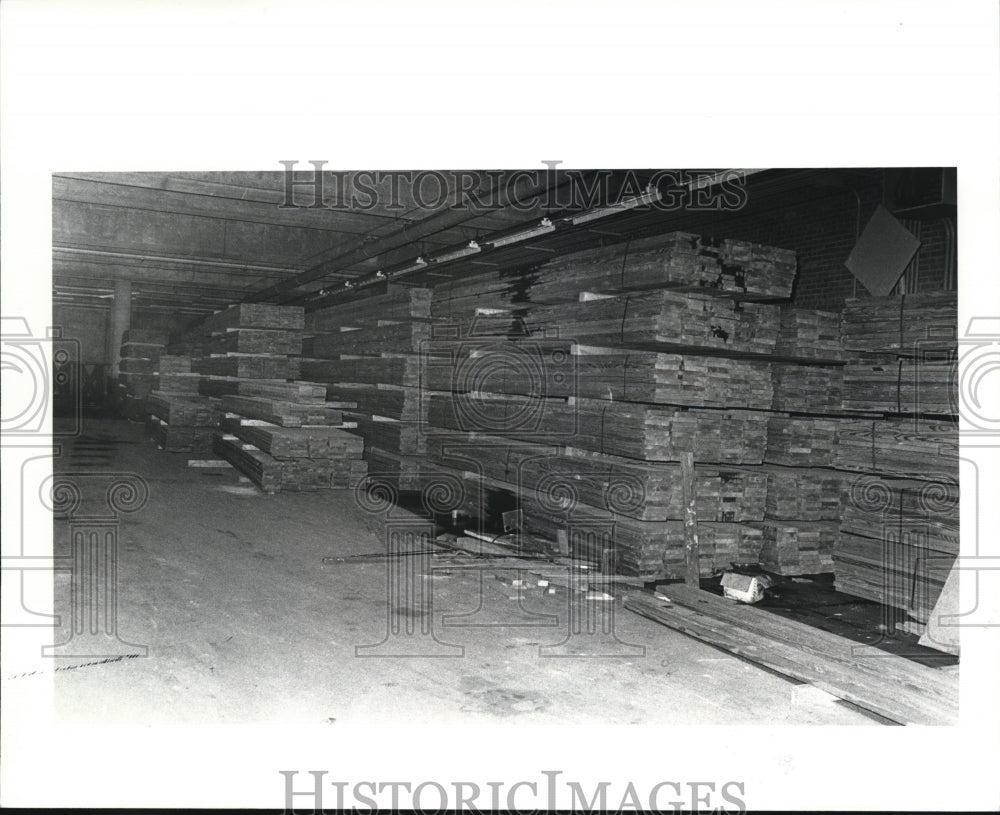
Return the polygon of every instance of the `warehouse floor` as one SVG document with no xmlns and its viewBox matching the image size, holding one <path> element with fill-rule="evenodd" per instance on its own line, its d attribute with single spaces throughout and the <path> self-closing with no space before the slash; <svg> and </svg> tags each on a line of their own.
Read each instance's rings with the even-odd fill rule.
<svg viewBox="0 0 1000 815">
<path fill-rule="evenodd" d="M 229 470 L 189 468 L 186 454 L 167 454 L 145 438 L 143 425 L 93 418 L 57 461 L 57 469 L 74 472 L 134 472 L 147 480 L 150 500 L 140 511 L 120 515 L 117 609 L 118 636 L 126 642 L 149 647 L 146 657 L 108 661 L 62 657 L 56 677 L 56 715 L 62 721 L 118 723 L 201 723 L 470 722 L 728 724 L 872 724 L 872 718 L 844 704 L 835 702 L 615 606 L 613 636 L 568 636 L 569 595 L 561 589 L 550 595 L 533 585 L 519 603 L 494 571 L 474 572 L 442 568 L 422 580 L 433 584 L 433 605 L 404 607 L 402 619 L 422 622 L 433 633 L 392 639 L 363 658 L 355 648 L 385 641 L 388 624 L 386 562 L 322 564 L 323 557 L 379 552 L 383 524 L 357 506 L 351 492 L 263 494 Z M 56 572 L 56 609 L 63 621 L 56 642 L 70 638 L 69 572 Z M 55 554 L 69 554 L 69 523 L 55 523 Z M 445 658 L 378 658 L 388 649 L 437 653 Z"/>
</svg>

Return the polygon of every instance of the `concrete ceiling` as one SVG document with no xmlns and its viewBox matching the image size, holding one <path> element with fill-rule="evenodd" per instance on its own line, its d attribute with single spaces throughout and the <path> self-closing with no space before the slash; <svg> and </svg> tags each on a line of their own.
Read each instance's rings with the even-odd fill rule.
<svg viewBox="0 0 1000 815">
<path fill-rule="evenodd" d="M 322 201 L 315 201 L 314 171 L 299 169 L 289 177 L 283 172 L 58 173 L 53 176 L 53 302 L 106 308 L 117 280 L 132 281 L 134 308 L 194 314 L 209 312 L 243 300 L 308 303 L 320 292 L 341 291 L 346 281 L 368 281 L 379 271 L 411 266 L 418 256 L 431 262 L 419 279 L 427 280 L 499 266 L 533 265 L 556 254 L 645 232 L 683 228 L 683 217 L 643 206 L 578 226 L 572 216 L 595 209 L 595 199 L 586 192 L 599 178 L 606 185 L 600 197 L 618 201 L 639 192 L 654 175 L 679 171 L 580 171 L 575 175 L 534 170 L 466 173 L 415 171 L 410 176 L 334 173 L 324 168 Z M 813 171 L 757 171 L 749 180 L 780 192 L 791 186 L 814 186 Z M 498 250 L 489 239 L 539 224 L 547 216 L 559 227 L 551 233 Z M 446 257 L 472 240 L 489 251 L 455 259 Z M 482 205 L 453 207 L 463 189 Z M 688 171 L 694 178 L 715 171 Z"/>
<path fill-rule="evenodd" d="M 289 289 L 286 298 L 366 274 L 417 255 L 427 255 L 543 216 L 542 201 L 512 209 L 508 201 L 496 201 L 492 207 L 451 212 L 457 181 L 451 173 L 425 174 L 421 190 L 414 191 L 405 180 L 358 178 L 356 172 L 336 177 L 324 172 L 323 203 L 316 207 L 313 171 L 298 170 L 289 197 L 285 172 L 131 173 L 61 173 L 53 175 L 53 277 L 55 302 L 98 302 L 109 295 L 117 279 L 133 281 L 135 306 L 207 311 L 243 299 L 326 264 L 314 285 Z M 544 171 L 513 179 L 514 189 L 524 200 L 545 184 Z M 445 196 L 438 178 L 451 182 Z M 505 184 L 513 173 L 495 175 Z"/>
</svg>

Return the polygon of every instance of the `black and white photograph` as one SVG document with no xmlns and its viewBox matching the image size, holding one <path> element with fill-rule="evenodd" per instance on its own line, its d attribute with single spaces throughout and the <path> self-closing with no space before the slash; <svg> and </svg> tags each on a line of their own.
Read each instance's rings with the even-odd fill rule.
<svg viewBox="0 0 1000 815">
<path fill-rule="evenodd" d="M 977 2 L 950 17 L 929 3 L 819 4 L 810 12 L 773 2 L 762 15 L 729 3 L 493 7 L 289 4 L 137 5 L 9 1 L 0 6 L 3 101 L 3 653 L 2 802 L 5 807 L 240 807 L 282 812 L 501 811 L 996 810 L 1000 580 L 994 509 L 1000 432 L 996 216 L 1000 208 L 1000 28 L 1000 11 Z"/>
</svg>

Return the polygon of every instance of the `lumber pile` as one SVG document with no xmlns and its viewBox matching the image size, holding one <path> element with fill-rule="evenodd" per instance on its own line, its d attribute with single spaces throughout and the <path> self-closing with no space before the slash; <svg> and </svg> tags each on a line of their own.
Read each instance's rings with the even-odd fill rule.
<svg viewBox="0 0 1000 815">
<path fill-rule="evenodd" d="M 844 367 L 835 365 L 807 365 L 798 363 L 774 362 L 771 367 L 773 394 L 772 409 L 780 412 L 834 415 L 842 414 Z"/>
<path fill-rule="evenodd" d="M 841 496 L 845 475 L 832 469 L 800 467 L 766 466 L 761 468 L 767 475 L 768 480 L 766 506 L 766 515 L 769 520 L 835 521 L 841 518 Z"/>
<path fill-rule="evenodd" d="M 842 317 L 843 344 L 854 355 L 844 369 L 843 405 L 846 409 L 871 411 L 882 415 L 846 422 L 838 432 L 833 467 L 858 475 L 845 479 L 839 540 L 834 552 L 835 580 L 838 589 L 895 607 L 920 622 L 927 622 L 958 552 L 958 469 L 959 439 L 957 413 L 957 301 L 955 292 L 934 292 L 847 302 Z"/>
<path fill-rule="evenodd" d="M 362 440 L 347 431 L 342 410 L 356 407 L 355 401 L 329 402 L 326 384 L 299 380 L 301 355 L 306 338 L 304 310 L 299 307 L 264 304 L 238 304 L 212 315 L 190 329 L 185 339 L 186 347 L 200 354 L 193 359 L 190 367 L 198 377 L 196 394 L 185 400 L 172 398 L 157 407 L 172 428 L 181 419 L 195 427 L 213 427 L 210 448 L 267 493 L 290 490 L 345 489 L 355 486 L 367 471 Z"/>
<path fill-rule="evenodd" d="M 156 377 L 158 388 L 152 392 L 147 402 L 147 433 L 161 449 L 170 452 L 187 452 L 202 457 L 209 455 L 212 449 L 212 436 L 221 415 L 217 402 L 200 397 L 198 393 L 199 375 L 191 372 L 191 359 L 185 355 L 163 355 L 158 358 Z"/>
<path fill-rule="evenodd" d="M 957 481 L 947 474 L 937 475 L 929 469 L 926 475 L 918 479 L 906 479 L 869 475 L 858 476 L 845 483 L 843 494 L 843 514 L 840 526 L 840 538 L 834 556 L 837 589 L 903 610 L 920 622 L 927 621 L 959 550 L 959 495 Z"/>
<path fill-rule="evenodd" d="M 533 495 L 527 495 L 521 503 L 526 531 L 546 539 L 564 541 L 566 548 L 600 563 L 607 562 L 608 553 L 612 552 L 621 573 L 648 578 L 674 579 L 683 577 L 685 568 L 683 521 L 642 521 L 612 512 L 582 505 L 569 511 L 560 513 Z M 762 542 L 762 532 L 751 524 L 705 522 L 699 524 L 699 567 L 701 575 L 708 577 L 733 563 L 756 562 Z"/>
<path fill-rule="evenodd" d="M 534 494 L 554 505 L 559 502 L 585 506 L 589 510 L 606 510 L 639 520 L 661 520 L 680 519 L 682 508 L 680 464 L 676 463 L 646 462 L 573 448 L 561 448 L 550 445 L 508 441 L 502 438 L 470 433 L 460 436 L 429 436 L 427 440 L 428 458 L 437 465 L 456 468 L 464 461 L 475 462 L 465 468 L 523 493 Z M 705 465 L 696 467 L 699 518 L 723 523 L 763 519 L 767 480 L 766 475 L 744 468 Z"/>
<path fill-rule="evenodd" d="M 759 554 L 759 562 L 767 570 L 783 575 L 795 575 L 827 573 L 833 570 L 832 554 L 838 537 L 838 521 L 785 521 L 769 518 L 758 525 L 762 532 L 762 544 Z"/>
<path fill-rule="evenodd" d="M 788 305 L 782 305 L 780 312 L 780 328 L 775 350 L 777 355 L 832 360 L 843 360 L 843 349 L 841 338 L 840 314 Z"/>
<path fill-rule="evenodd" d="M 452 317 L 466 314 L 476 307 L 510 308 L 522 304 L 554 304 L 576 301 L 580 292 L 613 292 L 670 289 L 685 291 L 707 291 L 747 299 L 782 299 L 789 296 L 796 271 L 796 255 L 789 251 L 741 241 L 711 239 L 688 233 L 673 233 L 631 240 L 599 249 L 581 251 L 557 258 L 524 274 L 499 269 L 467 279 L 452 280 L 435 288 L 431 311 L 434 317 Z"/>
<path fill-rule="evenodd" d="M 616 296 L 599 296 L 571 303 L 531 308 L 522 319 L 531 334 L 558 331 L 558 337 L 590 345 L 615 345 L 642 350 L 709 349 L 731 354 L 770 354 L 774 352 L 779 326 L 779 310 L 777 306 L 758 303 L 742 303 L 705 294 L 685 294 L 669 291 L 656 290 Z"/>
<path fill-rule="evenodd" d="M 579 399 L 571 403 L 561 400 L 546 400 L 512 394 L 440 393 L 428 398 L 428 423 L 430 427 L 456 431 L 471 430 L 500 433 L 506 438 L 526 440 L 545 439 L 554 443 L 561 440 L 584 450 L 647 461 L 679 461 L 682 451 L 698 449 L 699 460 L 706 463 L 760 463 L 763 459 L 767 428 L 767 415 L 757 411 L 725 410 L 703 410 L 632 403 Z"/>
<path fill-rule="evenodd" d="M 837 430 L 849 420 L 830 417 L 798 417 L 785 414 L 773 414 L 768 418 L 767 435 L 767 447 L 764 460 L 768 463 L 802 467 L 831 466 L 835 455 Z"/>
<path fill-rule="evenodd" d="M 883 354 L 888 353 L 912 356 L 919 356 L 928 351 L 955 351 L 957 338 L 957 297 L 955 292 L 928 292 L 898 296 L 876 297 L 847 301 L 842 314 L 843 347 L 848 351 L 869 354 Z"/>
<path fill-rule="evenodd" d="M 898 357 L 884 357 L 877 359 L 870 358 L 855 360 L 845 366 L 843 378 L 843 405 L 845 409 L 893 414 L 933 414 L 957 417 L 957 360 L 921 359 Z"/>
<path fill-rule="evenodd" d="M 625 608 L 777 672 L 810 684 L 900 724 L 950 725 L 958 722 L 958 676 L 891 653 L 880 653 L 878 658 L 857 655 L 858 645 L 850 640 L 746 604 L 737 604 L 685 585 L 672 585 L 664 589 L 671 601 L 665 602 L 646 592 L 630 592 L 625 600 Z"/>
<path fill-rule="evenodd" d="M 847 420 L 838 428 L 833 466 L 840 470 L 868 473 L 881 476 L 895 476 L 937 480 L 943 478 L 957 479 L 959 445 L 957 421 L 932 421 L 895 418 L 864 420 Z"/>
<path fill-rule="evenodd" d="M 157 386 L 157 362 L 167 344 L 168 339 L 165 333 L 146 329 L 128 329 L 123 334 L 120 350 L 118 382 L 117 383 L 120 408 L 125 417 L 134 421 L 145 421 L 148 414 L 146 401 Z"/>
</svg>

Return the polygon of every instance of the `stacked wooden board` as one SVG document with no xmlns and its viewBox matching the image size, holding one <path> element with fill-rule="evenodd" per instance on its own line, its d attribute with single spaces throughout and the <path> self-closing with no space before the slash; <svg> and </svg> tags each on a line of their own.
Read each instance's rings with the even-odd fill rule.
<svg viewBox="0 0 1000 815">
<path fill-rule="evenodd" d="M 838 430 L 834 466 L 853 475 L 846 476 L 842 492 L 843 512 L 834 559 L 835 584 L 843 591 L 882 602 L 926 623 L 958 552 L 958 461 L 959 445 L 956 384 L 957 330 L 957 299 L 954 292 L 929 293 L 848 301 L 842 319 L 843 342 L 851 358 L 844 371 L 843 406 L 848 409 L 877 411 L 879 415 L 849 421 Z"/>
<path fill-rule="evenodd" d="M 306 338 L 303 308 L 260 304 L 239 304 L 214 314 L 192 328 L 185 339 L 188 348 L 198 352 L 191 365 L 198 377 L 196 396 L 160 400 L 161 419 L 173 426 L 181 418 L 200 428 L 212 428 L 210 448 L 267 493 L 289 490 L 345 489 L 355 486 L 367 471 L 361 440 L 346 431 L 343 410 L 356 407 L 355 402 L 328 402 L 325 385 L 298 380 L 301 355 Z"/>
<path fill-rule="evenodd" d="M 477 307 L 508 308 L 526 304 L 553 304 L 573 302 L 581 291 L 610 293 L 659 289 L 686 291 L 710 290 L 750 300 L 783 299 L 789 297 L 796 270 L 796 258 L 793 252 L 741 241 L 705 239 L 692 233 L 675 232 L 667 234 L 624 241 L 600 249 L 582 251 L 562 256 L 529 271 L 500 269 L 472 277 L 448 281 L 435 288 L 431 311 L 434 317 L 464 317 Z"/>
<path fill-rule="evenodd" d="M 150 415 L 147 424 L 149 434 L 161 448 L 169 452 L 187 452 L 199 457 L 206 457 L 211 453 L 213 435 L 218 426 L 218 421 L 221 414 L 217 404 L 198 396 L 199 375 L 191 372 L 191 359 L 183 355 L 162 355 L 159 360 L 157 379 L 159 388 L 151 394 L 147 404 Z"/>
<path fill-rule="evenodd" d="M 435 322 L 430 315 L 431 289 L 384 284 L 371 295 L 327 308 L 320 308 L 305 315 L 310 338 L 306 341 L 300 369 L 302 376 L 325 385 L 328 398 L 358 406 L 346 416 L 352 426 L 349 431 L 364 439 L 364 453 L 373 479 L 388 480 L 404 489 L 419 491 L 424 451 L 427 389 L 421 382 L 421 356 L 435 341 Z"/>
<path fill-rule="evenodd" d="M 146 329 L 129 329 L 124 332 L 120 349 L 118 384 L 119 403 L 124 416 L 135 421 L 145 421 L 148 413 L 146 401 L 157 386 L 157 362 L 167 344 L 168 339 L 165 333 Z"/>
<path fill-rule="evenodd" d="M 537 534 L 579 521 L 612 523 L 609 545 L 626 573 L 658 577 L 679 576 L 683 571 L 680 455 L 693 448 L 698 455 L 696 482 L 701 523 L 707 524 L 701 568 L 706 575 L 735 562 L 755 562 L 763 539 L 769 476 L 763 464 L 774 396 L 771 371 L 781 328 L 782 309 L 764 301 L 788 298 L 794 278 L 794 253 L 732 241 L 706 241 L 692 235 L 674 234 L 566 256 L 524 275 L 498 271 L 436 286 L 428 300 L 425 291 L 385 288 L 366 306 L 353 302 L 319 308 L 306 319 L 315 336 L 307 345 L 302 374 L 328 383 L 328 397 L 356 399 L 360 409 L 351 416 L 367 439 L 367 455 L 398 476 L 396 484 L 417 487 L 435 471 L 458 474 L 481 505 L 520 503 L 528 527 Z M 792 346 L 815 335 L 827 338 L 829 317 L 786 315 L 785 340 Z M 783 357 L 815 367 L 837 361 L 833 348 L 820 358 L 785 353 Z M 799 536 L 806 552 L 816 549 L 805 529 Z M 571 506 L 552 506 L 552 498 L 572 495 Z"/>
</svg>

